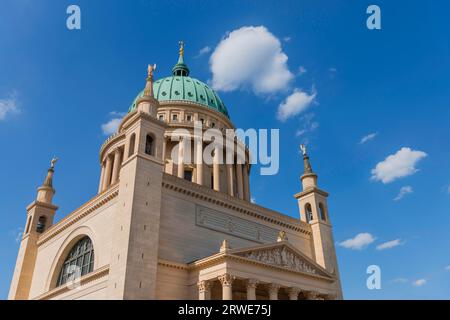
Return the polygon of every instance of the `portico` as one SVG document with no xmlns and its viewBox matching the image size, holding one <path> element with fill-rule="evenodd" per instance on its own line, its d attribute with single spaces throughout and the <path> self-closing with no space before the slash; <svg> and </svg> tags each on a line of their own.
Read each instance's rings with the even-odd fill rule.
<svg viewBox="0 0 450 320">
<path fill-rule="evenodd" d="M 198 299 L 203 300 L 323 300 L 332 300 L 336 298 L 335 287 L 335 276 L 331 274 L 311 260 L 300 253 L 288 241 L 282 241 L 272 244 L 260 245 L 255 247 L 235 250 L 229 248 L 225 240 L 219 253 L 191 263 L 189 267 L 192 279 L 199 278 L 196 285 L 198 292 Z"/>
</svg>

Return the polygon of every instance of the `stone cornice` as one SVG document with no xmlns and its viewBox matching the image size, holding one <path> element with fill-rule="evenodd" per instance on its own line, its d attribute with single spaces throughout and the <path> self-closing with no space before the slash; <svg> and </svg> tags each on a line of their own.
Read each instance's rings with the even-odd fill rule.
<svg viewBox="0 0 450 320">
<path fill-rule="evenodd" d="M 74 211 L 69 214 L 57 223 L 52 226 L 47 230 L 43 233 L 40 236 L 37 243 L 39 246 L 51 239 L 75 223 L 105 204 L 117 196 L 119 189 L 119 185 L 115 184 L 105 191 L 90 200 Z"/>
<path fill-rule="evenodd" d="M 246 264 L 261 266 L 267 268 L 284 272 L 299 274 L 311 278 L 324 280 L 329 282 L 333 282 L 336 280 L 334 277 L 315 274 L 289 269 L 284 267 L 266 263 L 259 261 L 236 255 L 229 253 L 218 253 L 211 256 L 186 264 L 179 263 L 162 259 L 158 260 L 158 265 L 176 269 L 190 271 L 199 270 L 213 266 L 231 260 L 240 262 Z"/>
<path fill-rule="evenodd" d="M 234 197 L 232 197 L 225 193 L 212 190 L 210 188 L 193 183 L 169 174 L 163 173 L 163 187 L 183 194 L 215 204 L 252 217 L 301 233 L 308 236 L 311 236 L 311 229 L 309 224 L 280 213 Z"/>
<path fill-rule="evenodd" d="M 79 281 L 80 286 L 86 285 L 91 282 L 104 277 L 109 274 L 109 265 L 106 265 L 90 273 L 85 275 L 75 281 Z M 34 300 L 46 300 L 58 295 L 74 289 L 69 287 L 69 283 L 64 285 L 60 286 L 49 291 L 34 298 Z"/>
<path fill-rule="evenodd" d="M 35 207 L 38 206 L 44 207 L 51 210 L 55 210 L 55 211 L 59 208 L 55 205 L 50 203 L 47 203 L 38 201 L 34 201 L 29 205 L 27 206 L 26 210 L 29 211 Z"/>
<path fill-rule="evenodd" d="M 294 197 L 298 199 L 299 198 L 307 195 L 311 193 L 317 193 L 325 197 L 328 197 L 329 194 L 326 192 L 322 190 L 315 187 L 310 187 L 294 195 Z"/>
</svg>

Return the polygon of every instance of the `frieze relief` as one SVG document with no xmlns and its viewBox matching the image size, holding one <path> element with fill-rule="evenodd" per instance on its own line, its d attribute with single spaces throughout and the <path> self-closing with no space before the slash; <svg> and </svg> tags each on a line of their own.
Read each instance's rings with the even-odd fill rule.
<svg viewBox="0 0 450 320">
<path fill-rule="evenodd" d="M 237 253 L 237 255 L 242 256 L 249 259 L 254 260 L 268 264 L 286 268 L 291 270 L 313 274 L 317 274 L 318 270 L 303 259 L 294 252 L 285 246 L 268 249 L 260 249 L 241 253 Z"/>
</svg>

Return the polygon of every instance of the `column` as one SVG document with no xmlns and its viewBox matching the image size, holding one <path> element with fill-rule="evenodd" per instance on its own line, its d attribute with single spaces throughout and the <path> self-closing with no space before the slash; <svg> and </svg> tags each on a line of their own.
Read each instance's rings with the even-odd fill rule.
<svg viewBox="0 0 450 320">
<path fill-rule="evenodd" d="M 234 279 L 235 278 L 231 275 L 227 273 L 218 277 L 218 278 L 222 285 L 222 300 L 232 300 L 232 283 Z"/>
<path fill-rule="evenodd" d="M 227 176 L 227 183 L 228 193 L 230 196 L 234 196 L 234 174 L 233 165 L 231 164 L 226 164 Z"/>
<path fill-rule="evenodd" d="M 243 185 L 243 179 L 242 168 L 242 164 L 237 163 L 236 166 L 237 185 L 238 196 L 240 200 L 244 198 Z"/>
<path fill-rule="evenodd" d="M 280 285 L 276 284 L 269 284 L 268 288 L 269 294 L 269 299 L 272 300 L 278 300 L 278 292 L 280 288 Z"/>
<path fill-rule="evenodd" d="M 112 164 L 112 160 L 110 155 L 108 155 L 106 159 L 105 175 L 104 176 L 102 187 L 102 191 L 105 191 L 110 185 L 111 174 Z"/>
<path fill-rule="evenodd" d="M 211 300 L 211 283 L 208 281 L 203 281 L 205 280 L 198 282 L 197 287 L 198 285 L 199 299 L 200 300 Z"/>
<path fill-rule="evenodd" d="M 310 300 L 323 300 L 325 299 L 321 298 L 320 294 L 318 292 L 314 291 L 307 291 L 306 294 L 307 299 Z"/>
<path fill-rule="evenodd" d="M 203 177 L 203 143 L 201 139 L 196 139 L 196 183 L 202 185 L 204 180 Z"/>
<path fill-rule="evenodd" d="M 164 136 L 163 138 L 163 142 L 162 151 L 161 159 L 164 163 L 165 164 L 166 155 L 167 141 L 167 137 Z"/>
<path fill-rule="evenodd" d="M 243 168 L 243 184 L 244 184 L 243 188 L 244 196 L 244 200 L 249 201 L 250 201 L 249 184 L 249 180 L 247 164 L 246 166 L 244 163 Z"/>
<path fill-rule="evenodd" d="M 300 290 L 299 288 L 291 287 L 293 288 L 289 288 L 288 291 L 289 299 L 292 300 L 298 300 L 298 297 Z"/>
<path fill-rule="evenodd" d="M 247 290 L 247 300 L 256 300 L 256 289 L 258 282 L 256 279 L 248 279 L 246 284 Z"/>
<path fill-rule="evenodd" d="M 105 166 L 102 162 L 101 167 L 101 173 L 100 177 L 99 188 L 98 193 L 101 193 L 103 189 L 103 183 L 105 171 Z"/>
<path fill-rule="evenodd" d="M 213 186 L 214 190 L 219 191 L 220 191 L 220 156 L 219 152 L 222 152 L 220 148 L 216 146 L 214 150 L 213 167 Z"/>
<path fill-rule="evenodd" d="M 121 152 L 119 148 L 118 147 L 115 151 L 114 155 L 113 172 L 112 177 L 111 184 L 115 184 L 119 179 L 119 175 L 121 166 Z"/>
<path fill-rule="evenodd" d="M 178 167 L 177 176 L 180 178 L 184 178 L 184 137 L 181 137 L 179 142 L 178 161 Z"/>
</svg>

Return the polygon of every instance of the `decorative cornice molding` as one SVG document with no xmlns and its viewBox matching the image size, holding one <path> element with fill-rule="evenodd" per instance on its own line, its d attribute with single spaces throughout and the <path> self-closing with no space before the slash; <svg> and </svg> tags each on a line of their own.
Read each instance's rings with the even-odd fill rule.
<svg viewBox="0 0 450 320">
<path fill-rule="evenodd" d="M 163 188 L 177 192 L 208 202 L 221 206 L 246 215 L 254 217 L 259 219 L 303 234 L 307 236 L 311 236 L 311 229 L 309 224 L 277 212 L 237 198 L 221 192 L 214 191 L 207 187 L 196 184 L 166 173 L 163 173 Z"/>
<path fill-rule="evenodd" d="M 67 228 L 110 201 L 117 196 L 119 191 L 119 187 L 118 183 L 117 183 L 108 189 L 90 200 L 74 211 L 69 214 L 60 221 L 52 226 L 50 228 L 40 235 L 37 245 L 39 246 L 43 244 L 57 235 Z"/>
<path fill-rule="evenodd" d="M 109 273 L 109 265 L 106 265 L 90 273 L 85 275 L 78 279 L 80 286 L 82 286 L 101 278 L 106 277 Z M 69 288 L 70 284 L 66 284 L 61 286 L 60 286 L 40 295 L 32 300 L 46 300 L 58 295 L 74 289 Z"/>
<path fill-rule="evenodd" d="M 317 193 L 325 197 L 328 197 L 329 195 L 328 193 L 318 188 L 314 187 L 310 187 L 306 189 L 294 195 L 294 196 L 297 200 L 298 198 L 303 197 L 311 193 Z"/>
</svg>

